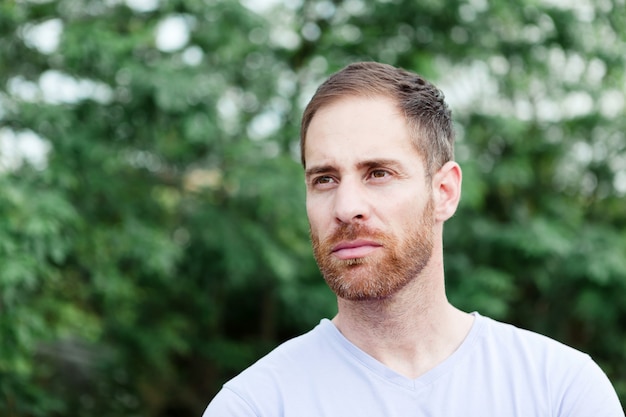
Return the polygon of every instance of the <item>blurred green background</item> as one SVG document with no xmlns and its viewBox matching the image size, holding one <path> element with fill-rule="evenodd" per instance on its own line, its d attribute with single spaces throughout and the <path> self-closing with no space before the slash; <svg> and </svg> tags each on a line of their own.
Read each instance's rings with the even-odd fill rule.
<svg viewBox="0 0 626 417">
<path fill-rule="evenodd" d="M 324 77 L 354 60 L 377 60 L 420 72 L 443 89 L 453 110 L 458 134 L 457 158 L 464 170 L 463 199 L 457 215 L 446 225 L 445 250 L 449 297 L 457 306 L 543 333 L 590 353 L 612 379 L 623 403 L 626 399 L 626 12 L 625 0 L 379 0 L 241 0 L 1 0 L 0 5 L 0 416 L 199 416 L 222 383 L 283 340 L 304 332 L 335 311 L 334 299 L 317 270 L 309 246 L 302 171 L 298 161 L 298 127 L 302 108 Z"/>
</svg>

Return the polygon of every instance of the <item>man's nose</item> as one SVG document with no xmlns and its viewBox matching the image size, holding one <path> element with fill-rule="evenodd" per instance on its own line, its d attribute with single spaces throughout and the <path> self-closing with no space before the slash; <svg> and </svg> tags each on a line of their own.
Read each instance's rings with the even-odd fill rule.
<svg viewBox="0 0 626 417">
<path fill-rule="evenodd" d="M 355 180 L 344 179 L 336 189 L 334 207 L 336 221 L 343 223 L 351 223 L 357 221 L 363 221 L 368 219 L 370 214 L 370 208 L 365 187 L 361 181 Z"/>
</svg>

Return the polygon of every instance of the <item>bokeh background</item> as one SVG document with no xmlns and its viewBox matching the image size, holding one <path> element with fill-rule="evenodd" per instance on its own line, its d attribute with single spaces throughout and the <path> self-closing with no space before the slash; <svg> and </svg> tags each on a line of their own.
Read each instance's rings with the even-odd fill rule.
<svg viewBox="0 0 626 417">
<path fill-rule="evenodd" d="M 355 60 L 377 60 L 420 72 L 444 90 L 453 111 L 458 135 L 457 158 L 464 171 L 463 198 L 458 214 L 447 223 L 445 241 L 446 272 L 450 298 L 457 306 L 543 333 L 590 353 L 612 379 L 623 403 L 626 399 L 626 11 L 625 0 L 171 0 L 1 0 L 0 11 L 0 416 L 137 416 L 150 417 L 199 416 L 222 383 L 283 340 L 304 332 L 336 311 L 334 299 L 317 270 L 309 246 L 302 171 L 298 161 L 298 128 L 301 111 L 317 85 L 331 73 Z"/>
</svg>

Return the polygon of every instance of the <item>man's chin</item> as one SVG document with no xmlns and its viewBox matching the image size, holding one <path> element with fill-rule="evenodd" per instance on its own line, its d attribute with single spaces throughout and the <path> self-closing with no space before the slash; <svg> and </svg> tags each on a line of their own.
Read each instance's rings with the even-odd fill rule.
<svg viewBox="0 0 626 417">
<path fill-rule="evenodd" d="M 354 288 L 349 288 L 351 289 L 334 290 L 335 294 L 340 298 L 347 301 L 363 303 L 374 302 L 378 302 L 386 300 L 393 296 L 397 291 L 389 292 L 391 291 L 375 291 L 358 289 Z"/>
<path fill-rule="evenodd" d="M 363 265 L 367 262 L 365 258 L 354 258 L 350 259 L 346 259 L 339 262 L 348 267 L 352 267 L 356 266 Z"/>
<path fill-rule="evenodd" d="M 390 296 L 395 290 L 395 285 L 381 285 L 381 283 L 376 281 L 372 281 L 372 277 L 376 275 L 368 267 L 368 265 L 362 262 L 357 262 L 349 266 L 345 266 L 340 273 L 325 276 L 327 284 L 334 293 L 339 297 L 346 300 L 355 301 L 363 301 L 384 299 Z"/>
</svg>

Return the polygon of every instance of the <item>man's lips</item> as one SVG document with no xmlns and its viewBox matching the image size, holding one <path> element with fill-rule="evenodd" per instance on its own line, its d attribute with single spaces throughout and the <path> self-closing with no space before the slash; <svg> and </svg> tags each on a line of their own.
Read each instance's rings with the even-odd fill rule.
<svg viewBox="0 0 626 417">
<path fill-rule="evenodd" d="M 332 252 L 336 257 L 342 260 L 361 258 L 366 256 L 382 246 L 382 245 L 374 241 L 366 240 L 356 240 L 354 241 L 345 241 L 340 243 L 333 247 Z"/>
</svg>

